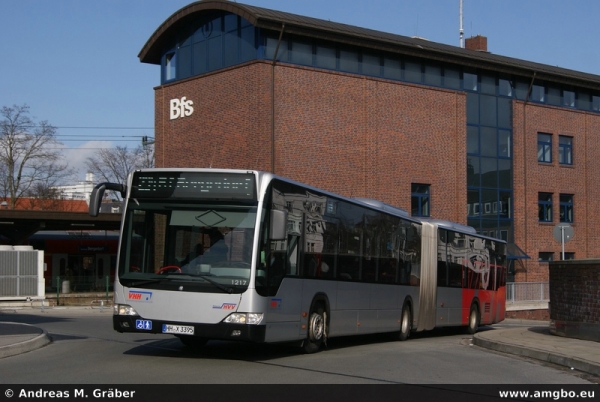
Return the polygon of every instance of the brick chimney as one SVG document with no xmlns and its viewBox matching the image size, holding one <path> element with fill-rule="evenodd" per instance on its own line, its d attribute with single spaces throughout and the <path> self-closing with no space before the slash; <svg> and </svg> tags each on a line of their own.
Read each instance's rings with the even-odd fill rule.
<svg viewBox="0 0 600 402">
<path fill-rule="evenodd" d="M 488 51 L 487 48 L 487 37 L 479 35 L 465 39 L 465 48 L 471 50 L 486 52 Z"/>
</svg>

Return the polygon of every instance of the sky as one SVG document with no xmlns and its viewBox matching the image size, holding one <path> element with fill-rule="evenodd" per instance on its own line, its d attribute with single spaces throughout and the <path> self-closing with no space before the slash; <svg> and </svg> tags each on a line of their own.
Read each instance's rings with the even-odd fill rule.
<svg viewBox="0 0 600 402">
<path fill-rule="evenodd" d="M 137 55 L 151 35 L 168 17 L 192 1 L 183 0 L 3 0 L 0 16 L 0 50 L 3 60 L 0 70 L 0 107 L 27 104 L 30 108 L 30 116 L 36 121 L 47 121 L 57 128 L 57 138 L 63 144 L 66 160 L 77 169 L 79 181 L 85 177 L 85 159 L 101 149 L 119 146 L 138 147 L 143 136 L 154 137 L 154 88 L 160 84 L 160 66 L 141 63 Z M 492 53 L 593 74 L 600 75 L 600 38 L 597 27 L 600 16 L 600 0 L 463 0 L 463 25 L 465 38 L 479 34 L 488 37 L 488 50 Z M 435 42 L 459 46 L 459 0 L 244 0 L 239 3 L 272 9 L 405 36 L 418 36 Z"/>
</svg>

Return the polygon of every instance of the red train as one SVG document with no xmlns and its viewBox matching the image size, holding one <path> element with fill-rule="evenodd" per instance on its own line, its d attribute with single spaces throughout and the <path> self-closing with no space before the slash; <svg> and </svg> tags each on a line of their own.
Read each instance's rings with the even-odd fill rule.
<svg viewBox="0 0 600 402">
<path fill-rule="evenodd" d="M 65 288 L 72 292 L 82 292 L 105 291 L 108 287 L 111 291 L 115 272 L 119 235 L 119 231 L 41 231 L 29 237 L 29 243 L 35 249 L 44 251 L 46 291 L 56 291 L 58 285 L 63 291 L 63 284 L 65 280 L 70 282 Z"/>
</svg>

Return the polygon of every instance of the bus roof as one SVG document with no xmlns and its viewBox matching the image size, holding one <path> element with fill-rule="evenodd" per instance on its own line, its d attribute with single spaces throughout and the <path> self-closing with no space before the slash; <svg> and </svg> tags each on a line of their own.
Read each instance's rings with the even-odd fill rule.
<svg viewBox="0 0 600 402">
<path fill-rule="evenodd" d="M 393 206 L 378 200 L 368 198 L 356 197 L 351 198 L 363 203 L 376 208 L 383 211 L 389 212 L 406 217 L 411 217 L 406 210 L 399 208 Z"/>
<path fill-rule="evenodd" d="M 374 199 L 359 197 L 347 197 L 337 194 L 284 177 L 275 174 L 270 172 L 247 169 L 194 168 L 193 168 L 151 168 L 138 170 L 134 172 L 155 172 L 160 171 L 173 172 L 177 171 L 184 172 L 200 172 L 253 174 L 257 176 L 259 183 L 257 189 L 259 193 L 263 193 L 267 189 L 263 186 L 275 179 L 292 184 L 298 185 L 312 191 L 318 192 L 330 197 L 346 201 L 354 204 L 368 207 L 368 208 L 384 212 L 407 219 L 415 223 L 421 223 L 425 222 L 436 225 L 441 228 L 492 240 L 504 242 L 503 240 L 489 237 L 479 234 L 473 227 L 446 220 L 425 218 L 421 217 L 413 217 L 405 210 Z"/>
</svg>

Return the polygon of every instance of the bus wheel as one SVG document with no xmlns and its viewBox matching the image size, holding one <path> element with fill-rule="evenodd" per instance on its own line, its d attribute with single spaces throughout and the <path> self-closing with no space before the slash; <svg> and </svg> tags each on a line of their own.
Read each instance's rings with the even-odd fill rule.
<svg viewBox="0 0 600 402">
<path fill-rule="evenodd" d="M 308 336 L 304 341 L 302 346 L 305 353 L 316 353 L 320 348 L 326 335 L 326 316 L 322 306 L 318 305 L 310 314 L 308 324 Z"/>
<path fill-rule="evenodd" d="M 479 310 L 476 304 L 472 304 L 470 311 L 468 324 L 467 329 L 467 333 L 470 334 L 474 334 L 477 332 L 480 322 Z"/>
<path fill-rule="evenodd" d="M 402 311 L 400 330 L 399 339 L 401 341 L 405 341 L 409 337 L 411 330 L 411 324 L 412 320 L 410 306 L 407 304 L 405 304 Z"/>
<path fill-rule="evenodd" d="M 186 346 L 194 349 L 198 349 L 204 346 L 205 346 L 209 339 L 193 336 L 189 336 L 183 335 L 181 336 L 177 336 L 182 343 Z"/>
</svg>

